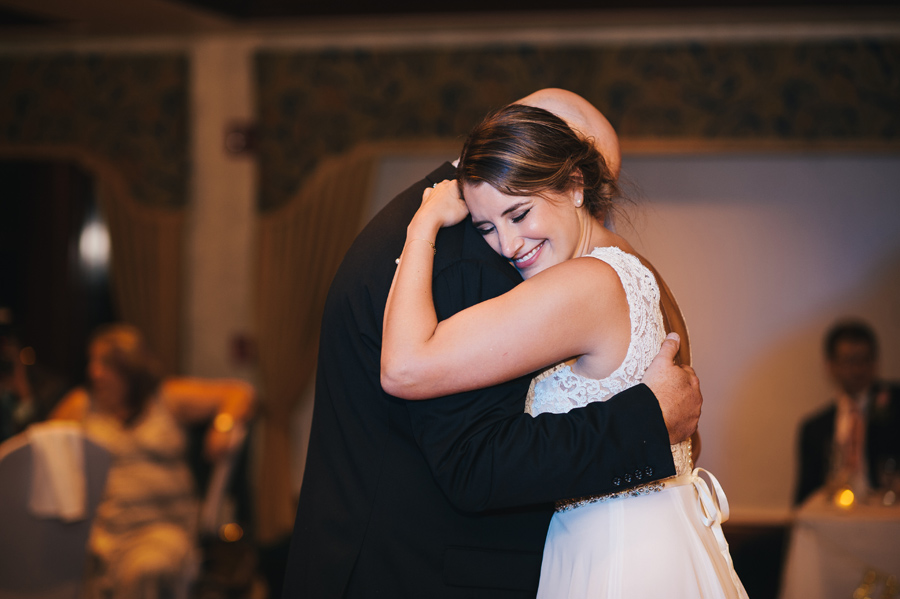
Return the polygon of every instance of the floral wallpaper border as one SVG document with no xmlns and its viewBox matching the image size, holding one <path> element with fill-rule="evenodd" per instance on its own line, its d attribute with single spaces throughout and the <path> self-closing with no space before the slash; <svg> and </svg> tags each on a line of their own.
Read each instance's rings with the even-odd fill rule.
<svg viewBox="0 0 900 599">
<path fill-rule="evenodd" d="M 547 47 L 527 44 L 459 49 L 404 49 L 262 50 L 255 55 L 259 118 L 260 210 L 267 210 L 287 202 L 323 157 L 344 152 L 360 142 L 393 139 L 459 139 L 488 111 L 542 87 L 563 87 L 579 93 L 603 110 L 623 139 L 682 139 L 735 142 L 758 146 L 760 141 L 783 142 L 786 147 L 807 146 L 840 147 L 842 143 L 900 150 L 900 41 L 852 40 L 837 42 L 697 43 L 644 45 Z"/>
<path fill-rule="evenodd" d="M 80 147 L 106 160 L 116 168 L 128 183 L 132 195 L 140 202 L 155 206 L 177 208 L 186 205 L 189 172 L 188 57 L 180 54 L 145 55 L 120 55 L 61 53 L 0 57 L 0 144 L 11 146 L 57 146 Z"/>
<path fill-rule="evenodd" d="M 557 86 L 576 91 L 597 105 L 608 117 L 624 140 L 666 143 L 681 140 L 720 142 L 731 148 L 768 146 L 840 148 L 844 147 L 900 150 L 900 40 L 861 39 L 837 41 L 625 44 L 615 46 L 507 44 L 460 48 L 379 49 L 259 50 L 254 57 L 258 119 L 256 154 L 260 170 L 258 207 L 264 211 L 284 204 L 294 195 L 322 158 L 344 152 L 362 142 L 442 139 L 460 142 L 470 128 L 488 111 L 542 87 Z M 113 164 L 122 174 L 138 202 L 175 209 L 186 206 L 190 173 L 189 56 L 181 52 L 139 55 L 60 53 L 54 54 L 0 56 L 0 144 L 7 146 L 65 145 L 82 147 Z"/>
</svg>

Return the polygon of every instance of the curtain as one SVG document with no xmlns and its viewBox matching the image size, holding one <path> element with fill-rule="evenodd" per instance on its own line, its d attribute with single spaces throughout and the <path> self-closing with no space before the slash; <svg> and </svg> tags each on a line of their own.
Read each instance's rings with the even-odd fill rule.
<svg viewBox="0 0 900 599">
<path fill-rule="evenodd" d="M 141 205 L 122 195 L 107 180 L 99 179 L 98 184 L 98 200 L 109 228 L 111 247 L 111 277 L 112 289 L 121 320 L 135 325 L 144 335 L 149 345 L 160 359 L 167 374 L 179 373 L 180 368 L 181 346 L 180 342 L 182 289 L 184 255 L 183 242 L 184 216 L 182 211 L 164 210 Z"/>
<path fill-rule="evenodd" d="M 283 206 L 260 217 L 257 302 L 260 376 L 262 391 L 262 444 L 256 503 L 259 540 L 264 544 L 278 541 L 291 533 L 296 509 L 291 482 L 291 455 L 290 432 L 291 415 L 303 397 L 311 398 L 311 394 L 304 394 L 314 376 L 322 312 L 330 283 L 345 253 L 360 229 L 362 218 L 374 181 L 380 152 L 373 146 L 361 146 L 345 155 L 323 161 L 293 199 Z M 305 413 L 312 413 L 308 406 L 302 406 Z"/>
</svg>

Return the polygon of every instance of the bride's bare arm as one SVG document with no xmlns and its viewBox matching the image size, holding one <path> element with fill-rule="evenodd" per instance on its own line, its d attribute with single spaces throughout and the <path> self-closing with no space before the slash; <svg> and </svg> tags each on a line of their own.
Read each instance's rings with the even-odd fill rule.
<svg viewBox="0 0 900 599">
<path fill-rule="evenodd" d="M 597 352 L 598 340 L 607 340 L 611 347 L 620 336 L 623 317 L 626 336 L 628 332 L 628 310 L 624 291 L 614 270 L 603 262 L 592 258 L 570 260 L 546 270 L 522 283 L 509 293 L 476 305 L 438 323 L 431 296 L 433 253 L 431 245 L 439 228 L 437 218 L 426 208 L 418 213 L 409 227 L 407 240 L 389 297 L 385 313 L 381 365 L 381 384 L 388 393 L 408 399 L 424 399 L 484 387 L 514 378 L 570 357 Z M 615 362 L 617 352 L 609 352 Z"/>
<path fill-rule="evenodd" d="M 407 237 L 398 264 L 386 304 L 383 330 L 381 364 L 381 379 L 383 388 L 390 393 L 399 392 L 402 387 L 398 380 L 402 373 L 416 367 L 415 361 L 408 358 L 430 339 L 438 323 L 433 303 L 432 290 L 433 258 L 436 253 L 435 242 L 438 231 L 442 226 L 455 224 L 465 218 L 468 212 L 459 195 L 455 182 L 446 180 L 424 191 L 422 205 L 416 213 L 407 228 Z"/>
</svg>

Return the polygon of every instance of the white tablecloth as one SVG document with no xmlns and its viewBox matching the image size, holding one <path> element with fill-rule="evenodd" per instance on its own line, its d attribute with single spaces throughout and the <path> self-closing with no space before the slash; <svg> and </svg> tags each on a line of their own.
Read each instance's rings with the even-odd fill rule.
<svg viewBox="0 0 900 599">
<path fill-rule="evenodd" d="M 870 596 L 879 596 L 888 576 L 900 577 L 900 505 L 886 506 L 855 503 L 850 509 L 836 507 L 822 491 L 813 496 L 795 513 L 787 559 L 782 580 L 781 599 L 852 599 L 854 590 L 858 588 L 868 572 L 875 572 L 877 594 L 873 591 Z"/>
</svg>

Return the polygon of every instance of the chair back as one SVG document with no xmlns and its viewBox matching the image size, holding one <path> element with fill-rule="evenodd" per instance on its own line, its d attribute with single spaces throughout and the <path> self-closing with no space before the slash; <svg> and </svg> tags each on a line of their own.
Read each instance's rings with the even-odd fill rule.
<svg viewBox="0 0 900 599">
<path fill-rule="evenodd" d="M 34 452 L 25 432 L 0 444 L 0 599 L 75 599 L 80 595 L 85 572 L 88 539 L 93 519 L 102 496 L 112 457 L 107 450 L 83 437 L 86 492 L 86 519 L 68 523 L 56 518 L 39 518 L 30 513 L 29 504 L 34 458 Z"/>
</svg>

